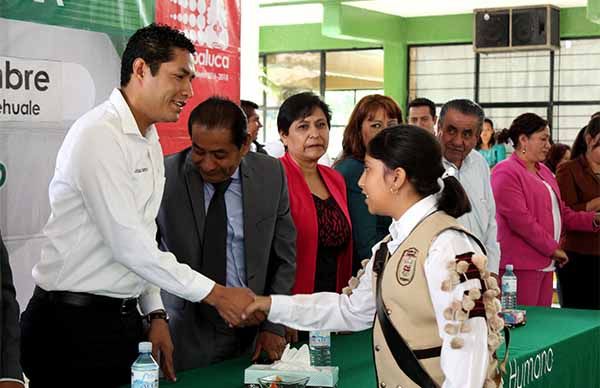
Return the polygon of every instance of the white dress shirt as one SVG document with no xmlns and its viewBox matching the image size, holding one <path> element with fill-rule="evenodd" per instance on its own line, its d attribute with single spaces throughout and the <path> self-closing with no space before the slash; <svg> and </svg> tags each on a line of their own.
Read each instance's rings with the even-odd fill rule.
<svg viewBox="0 0 600 388">
<path fill-rule="evenodd" d="M 157 230 L 155 219 L 160 205 L 164 187 L 164 173 L 163 156 L 156 129 L 153 125 L 149 127 L 145 137 L 141 135 L 130 108 L 119 90 L 115 89 L 107 101 L 82 116 L 70 129 L 58 153 L 54 176 L 49 187 L 51 214 L 43 232 L 49 240 L 42 249 L 40 262 L 34 266 L 32 273 L 37 285 L 48 291 L 59 290 L 82 292 L 118 298 L 140 297 L 140 304 L 143 314 L 163 307 L 158 287 L 195 303 L 205 298 L 215 285 L 213 281 L 178 262 L 173 254 L 159 251 L 155 238 Z"/>
<path fill-rule="evenodd" d="M 493 273 L 498 274 L 500 261 L 500 248 L 497 238 L 496 210 L 494 197 L 491 187 L 490 172 L 489 167 L 484 157 L 477 150 L 473 150 L 466 156 L 459 170 L 455 165 L 443 158 L 443 163 L 446 170 L 453 168 L 456 172 L 454 175 L 459 181 L 463 187 L 470 201 L 472 207 L 472 211 L 458 218 L 459 223 L 476 236 L 485 246 L 488 259 L 488 270 Z"/>
<path fill-rule="evenodd" d="M 443 388 L 465 388 L 474 387 L 481 388 L 485 379 L 488 365 L 487 326 L 484 317 L 470 318 L 471 332 L 458 334 L 465 341 L 462 349 L 452 349 L 450 344 L 453 337 L 444 332 L 444 328 L 447 323 L 458 323 L 444 318 L 443 312 L 454 299 L 462 300 L 463 292 L 471 288 L 481 288 L 480 280 L 474 279 L 460 284 L 451 292 L 441 291 L 441 282 L 449 277 L 448 263 L 455 260 L 456 255 L 469 251 L 481 254 L 480 248 L 461 232 L 451 230 L 442 232 L 432 243 L 424 267 L 430 294 L 435 312 L 440 337 L 443 341 L 440 361 L 445 377 Z M 360 331 L 372 327 L 376 310 L 375 292 L 372 277 L 373 260 L 369 260 L 359 284 L 350 296 L 336 293 L 321 293 L 289 296 L 273 295 L 271 308 L 268 317 L 270 321 L 302 330 Z M 400 246 L 420 220 L 436 210 L 436 196 L 428 196 L 414 205 L 398 220 L 394 220 L 389 228 L 392 239 L 387 245 L 391 255 Z M 371 249 L 374 254 L 379 247 L 379 243 Z"/>
<path fill-rule="evenodd" d="M 560 209 L 558 199 L 555 192 L 551 187 L 546 181 L 542 180 L 542 182 L 546 187 L 549 193 L 551 199 L 554 231 L 554 239 L 556 242 L 560 242 L 561 233 L 562 229 L 562 223 Z M 556 269 L 554 259 L 550 264 L 550 265 L 539 271 L 546 272 L 552 272 Z"/>
</svg>

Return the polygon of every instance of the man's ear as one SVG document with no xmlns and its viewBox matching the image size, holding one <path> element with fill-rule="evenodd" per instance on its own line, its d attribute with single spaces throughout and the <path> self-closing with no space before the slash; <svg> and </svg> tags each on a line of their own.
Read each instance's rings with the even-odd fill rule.
<svg viewBox="0 0 600 388">
<path fill-rule="evenodd" d="M 241 150 L 242 156 L 244 156 L 249 152 L 252 141 L 252 138 L 250 134 L 247 134 L 245 139 L 243 143 L 242 142 Z"/>
<path fill-rule="evenodd" d="M 134 78 L 137 80 L 141 81 L 146 75 L 146 69 L 148 68 L 146 62 L 141 58 L 136 58 L 133 63 L 132 68 L 132 78 Z"/>
</svg>

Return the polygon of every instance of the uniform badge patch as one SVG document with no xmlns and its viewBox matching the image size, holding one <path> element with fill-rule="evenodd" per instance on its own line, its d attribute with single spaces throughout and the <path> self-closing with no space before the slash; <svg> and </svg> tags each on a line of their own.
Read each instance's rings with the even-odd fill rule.
<svg viewBox="0 0 600 388">
<path fill-rule="evenodd" d="M 397 279 L 401 286 L 405 286 L 411 283 L 414 277 L 416 269 L 417 261 L 418 250 L 413 247 L 408 249 L 403 252 L 397 269 Z"/>
</svg>

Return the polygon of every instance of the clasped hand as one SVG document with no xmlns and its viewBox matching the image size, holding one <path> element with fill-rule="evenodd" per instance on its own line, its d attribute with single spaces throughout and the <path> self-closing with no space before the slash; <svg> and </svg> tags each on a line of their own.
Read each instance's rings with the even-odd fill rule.
<svg viewBox="0 0 600 388">
<path fill-rule="evenodd" d="M 263 311 L 257 308 L 253 308 L 250 312 L 249 307 L 256 305 L 255 299 L 264 297 L 257 297 L 250 289 L 244 288 L 228 288 L 217 284 L 206 298 L 205 302 L 216 308 L 221 317 L 227 322 L 230 327 L 237 327 L 254 326 L 259 324 L 266 319 L 268 311 Z"/>
</svg>

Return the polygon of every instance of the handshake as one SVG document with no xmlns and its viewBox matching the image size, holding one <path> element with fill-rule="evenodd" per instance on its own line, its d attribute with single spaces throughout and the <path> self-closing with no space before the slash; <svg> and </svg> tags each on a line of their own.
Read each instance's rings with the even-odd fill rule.
<svg viewBox="0 0 600 388">
<path fill-rule="evenodd" d="M 257 296 L 249 289 L 245 288 L 230 288 L 224 287 L 216 283 L 214 287 L 204 300 L 204 302 L 214 307 L 222 318 L 227 322 L 230 327 L 237 327 L 254 326 L 259 324 L 267 318 L 271 305 L 271 297 Z"/>
</svg>

